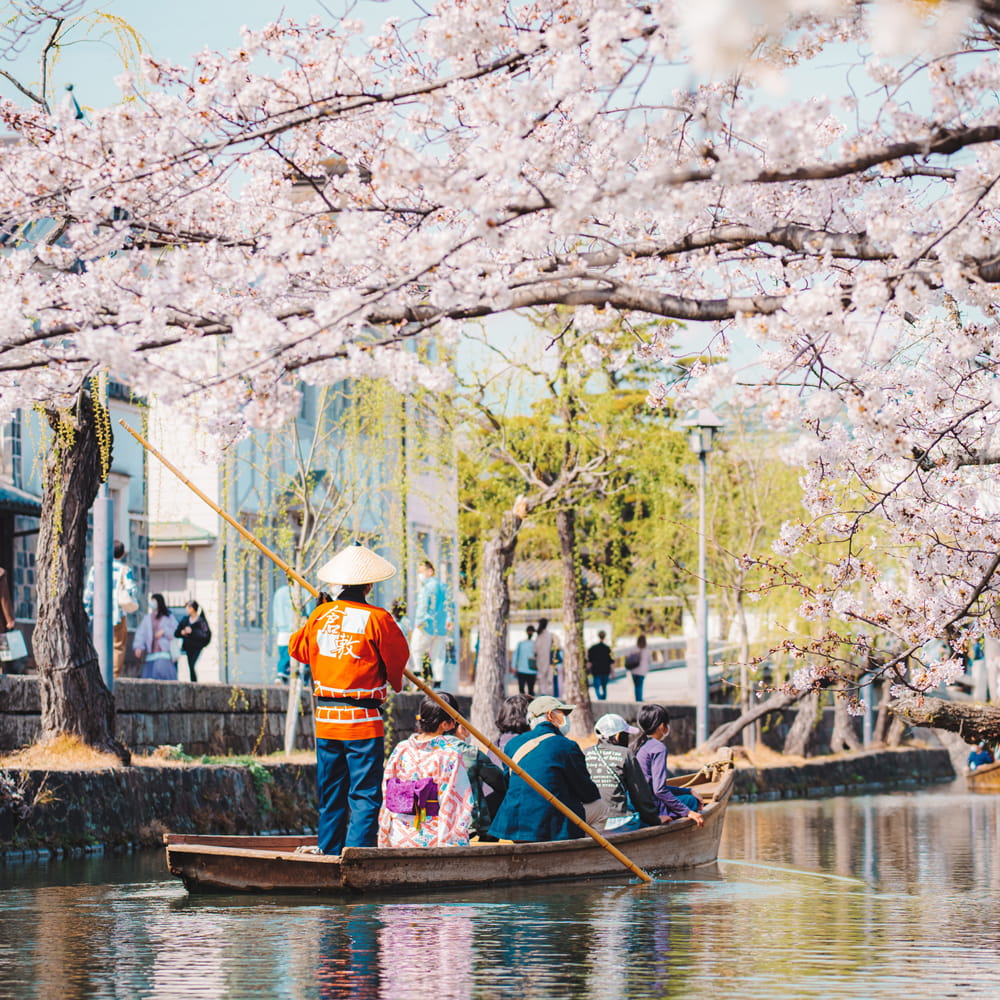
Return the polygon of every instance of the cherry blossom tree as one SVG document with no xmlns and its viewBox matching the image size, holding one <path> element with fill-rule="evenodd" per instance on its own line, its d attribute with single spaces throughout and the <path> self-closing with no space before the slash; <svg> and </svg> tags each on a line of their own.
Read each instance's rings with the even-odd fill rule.
<svg viewBox="0 0 1000 1000">
<path fill-rule="evenodd" d="M 758 346 L 755 368 L 715 364 L 680 387 L 654 386 L 650 404 L 699 405 L 737 387 L 765 407 L 774 425 L 799 425 L 807 512 L 782 532 L 782 549 L 829 537 L 849 544 L 824 586 L 805 594 L 804 614 L 851 629 L 860 648 L 879 630 L 911 658 L 946 629 L 969 636 L 990 628 L 1000 527 L 996 488 L 997 354 L 996 287 L 1000 279 L 1000 101 L 1000 4 L 768 0 L 549 0 L 500 6 L 485 0 L 445 0 L 414 22 L 390 21 L 371 38 L 352 20 L 248 29 L 230 51 L 196 53 L 185 67 L 147 56 L 140 79 L 121 75 L 122 102 L 82 122 L 23 91 L 0 109 L 13 140 L 0 150 L 0 208 L 8 254 L 0 260 L 0 418 L 19 406 L 73 407 L 85 380 L 100 370 L 197 416 L 223 446 L 250 426 L 277 427 L 298 406 L 298 385 L 372 375 L 405 387 L 445 385 L 448 372 L 423 362 L 409 344 L 428 333 L 451 342 L 466 319 L 535 306 L 572 305 L 584 332 L 617 311 L 705 324 L 706 349 L 718 356 L 740 338 Z M 959 653 L 912 668 L 906 683 L 927 691 L 960 669 Z M 828 682 L 837 658 L 803 643 L 801 684 Z M 652 332 L 634 343 L 640 356 L 673 362 L 671 343 Z M 882 572 L 885 549 L 906 555 L 902 572 Z M 860 541 L 873 518 L 883 523 L 879 549 Z"/>
</svg>

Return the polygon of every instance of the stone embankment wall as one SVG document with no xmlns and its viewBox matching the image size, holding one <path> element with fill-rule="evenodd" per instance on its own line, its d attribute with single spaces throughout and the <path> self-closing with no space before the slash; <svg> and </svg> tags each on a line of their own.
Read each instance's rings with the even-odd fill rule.
<svg viewBox="0 0 1000 1000">
<path fill-rule="evenodd" d="M 854 753 L 836 757 L 810 760 L 795 766 L 743 767 L 737 771 L 733 801 L 765 801 L 786 798 L 825 797 L 844 794 L 857 794 L 915 788 L 923 785 L 953 780 L 956 776 L 948 750 L 942 749 L 895 748 Z"/>
<path fill-rule="evenodd" d="M 317 818 L 315 764 L 275 764 L 255 762 L 251 764 L 119 767 L 98 771 L 69 771 L 11 770 L 0 772 L 0 855 L 15 856 L 22 852 L 55 851 L 75 852 L 92 848 L 118 849 L 161 845 L 163 832 L 193 833 L 252 834 L 270 831 L 299 833 L 316 829 Z"/>
<path fill-rule="evenodd" d="M 277 685 L 255 686 L 156 681 L 123 678 L 115 681 L 116 735 L 135 752 L 147 753 L 162 745 L 180 745 L 191 756 L 207 754 L 266 754 L 283 749 L 288 689 Z M 36 676 L 0 675 L 0 752 L 8 752 L 35 743 L 40 733 L 40 703 L 39 682 Z M 302 694 L 295 743 L 296 749 L 311 749 L 314 745 L 309 692 Z"/>
</svg>

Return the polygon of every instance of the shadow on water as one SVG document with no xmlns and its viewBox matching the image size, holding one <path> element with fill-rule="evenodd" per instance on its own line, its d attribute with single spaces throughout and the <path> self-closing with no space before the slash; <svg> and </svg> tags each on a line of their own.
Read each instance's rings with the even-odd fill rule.
<svg viewBox="0 0 1000 1000">
<path fill-rule="evenodd" d="M 17 864 L 0 870 L 0 997 L 290 998 L 420 1000 L 659 998 L 693 993 L 746 1000 L 779 996 L 801 998 L 996 997 L 1000 992 L 995 930 L 1000 914 L 1000 860 L 996 856 L 1000 819 L 1000 797 L 974 797 L 956 792 L 765 804 L 730 808 L 720 855 L 729 860 L 640 886 L 623 878 L 381 898 L 368 896 L 342 900 L 306 896 L 190 895 L 166 872 L 161 854 Z"/>
</svg>

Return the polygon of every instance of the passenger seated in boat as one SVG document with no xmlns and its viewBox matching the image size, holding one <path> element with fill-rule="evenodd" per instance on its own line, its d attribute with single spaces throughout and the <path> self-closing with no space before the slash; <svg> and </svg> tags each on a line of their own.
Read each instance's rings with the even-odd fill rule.
<svg viewBox="0 0 1000 1000">
<path fill-rule="evenodd" d="M 514 736 L 529 731 L 530 727 L 527 718 L 527 709 L 533 698 L 526 694 L 517 694 L 508 697 L 504 700 L 495 721 L 499 732 L 497 744 L 500 750 L 506 751 L 506 746 Z"/>
<path fill-rule="evenodd" d="M 609 712 L 596 721 L 595 731 L 600 741 L 585 752 L 587 768 L 610 813 L 603 826 L 604 833 L 613 834 L 632 832 L 646 826 L 655 826 L 666 821 L 661 819 L 649 785 L 634 754 L 628 747 L 628 735 L 638 735 L 639 729 L 628 724 L 622 716 Z"/>
<path fill-rule="evenodd" d="M 528 694 L 515 694 L 504 699 L 495 721 L 499 733 L 495 745 L 503 751 L 513 737 L 529 730 L 526 713 L 527 707 L 533 699 Z M 486 752 L 490 760 L 504 771 L 504 784 L 502 789 L 490 789 L 486 791 L 486 801 L 492 818 L 496 816 L 506 792 L 506 765 L 502 764 L 500 758 L 491 750 Z"/>
<path fill-rule="evenodd" d="M 567 807 L 591 824 L 606 819 L 607 810 L 597 787 L 590 778 L 583 753 L 579 746 L 565 735 L 569 728 L 568 715 L 573 707 L 552 696 L 540 696 L 528 705 L 527 718 L 531 730 L 511 738 L 504 751 L 526 772 Z M 508 791 L 490 829 L 490 834 L 500 840 L 527 842 L 571 839 L 584 835 L 580 829 L 526 783 L 515 771 L 509 774 Z"/>
<path fill-rule="evenodd" d="M 667 751 L 663 741 L 669 733 L 669 713 L 665 707 L 657 704 L 644 704 L 639 711 L 637 721 L 640 732 L 631 745 L 656 801 L 660 816 L 666 821 L 689 817 L 700 827 L 705 821 L 700 813 L 701 801 L 691 791 L 668 785 Z"/>
<path fill-rule="evenodd" d="M 995 762 L 994 754 L 988 748 L 986 741 L 980 741 L 977 746 L 973 748 L 968 757 L 967 764 L 969 770 L 973 771 L 978 767 L 987 764 L 991 764 Z"/>
<path fill-rule="evenodd" d="M 420 704 L 417 719 L 418 732 L 396 746 L 386 764 L 383 785 L 383 806 L 380 812 L 378 847 L 439 847 L 468 845 L 473 808 L 473 796 L 463 754 L 466 745 L 455 734 L 457 724 L 431 697 L 424 697 Z M 442 691 L 439 696 L 457 710 L 457 703 L 452 694 Z"/>
<path fill-rule="evenodd" d="M 490 798 L 495 796 L 497 809 L 506 792 L 507 778 L 504 770 L 485 753 L 472 743 L 470 735 L 463 725 L 459 725 L 455 734 L 464 742 L 463 756 L 472 791 L 472 819 L 470 827 L 470 837 L 477 837 L 481 840 L 494 840 L 488 833 L 496 809 L 490 807 Z"/>
</svg>

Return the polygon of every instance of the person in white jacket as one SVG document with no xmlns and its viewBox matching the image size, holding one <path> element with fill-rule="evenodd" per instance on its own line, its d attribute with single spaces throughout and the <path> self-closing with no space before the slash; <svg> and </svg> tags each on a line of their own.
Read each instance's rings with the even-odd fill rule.
<svg viewBox="0 0 1000 1000">
<path fill-rule="evenodd" d="M 557 637 L 548 628 L 548 619 L 542 617 L 539 621 L 534 641 L 534 648 L 537 676 L 537 692 L 541 695 L 553 695 L 558 697 L 558 680 L 553 669 L 554 654 L 560 649 Z"/>
</svg>

